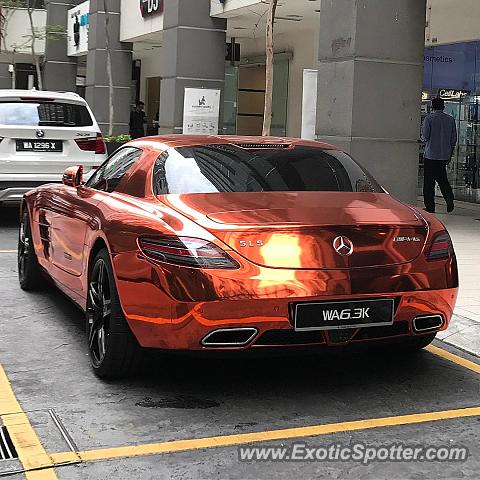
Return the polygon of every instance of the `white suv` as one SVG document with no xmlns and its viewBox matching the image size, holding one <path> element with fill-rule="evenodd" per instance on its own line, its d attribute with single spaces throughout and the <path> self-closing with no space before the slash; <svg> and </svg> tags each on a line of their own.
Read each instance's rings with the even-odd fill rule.
<svg viewBox="0 0 480 480">
<path fill-rule="evenodd" d="M 23 194 L 32 188 L 42 184 L 61 181 L 64 170 L 71 165 L 82 164 L 86 175 L 99 165 L 106 159 L 106 150 L 104 141 L 97 123 L 87 103 L 78 94 L 28 90 L 0 90 L 0 204 L 20 202 Z"/>
</svg>

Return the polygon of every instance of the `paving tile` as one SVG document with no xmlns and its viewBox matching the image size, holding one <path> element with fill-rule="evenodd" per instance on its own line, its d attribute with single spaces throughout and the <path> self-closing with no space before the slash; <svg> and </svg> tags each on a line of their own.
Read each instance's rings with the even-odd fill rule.
<svg viewBox="0 0 480 480">
<path fill-rule="evenodd" d="M 436 337 L 442 340 L 458 333 L 462 331 L 478 324 L 477 322 L 471 319 L 458 315 L 454 315 L 447 330 L 438 333 Z"/>
<path fill-rule="evenodd" d="M 464 310 L 472 313 L 478 315 L 480 315 L 480 306 L 477 306 L 472 305 L 468 306 L 462 307 L 462 310 Z"/>
<path fill-rule="evenodd" d="M 471 326 L 445 338 L 443 341 L 449 344 L 462 349 L 468 352 L 477 356 L 480 356 L 480 322 L 479 324 Z"/>
<path fill-rule="evenodd" d="M 438 334 L 438 338 L 448 343 L 480 356 L 480 222 L 475 222 L 474 219 L 480 218 L 480 210 L 470 210 L 457 208 L 454 215 L 437 215 L 449 231 L 455 247 L 459 269 L 460 286 L 458 299 L 454 317 L 448 330 Z"/>
<path fill-rule="evenodd" d="M 469 319 L 475 321 L 479 322 L 480 320 L 480 315 L 469 311 L 464 308 L 458 307 L 459 308 L 455 308 L 455 314 Z"/>
</svg>

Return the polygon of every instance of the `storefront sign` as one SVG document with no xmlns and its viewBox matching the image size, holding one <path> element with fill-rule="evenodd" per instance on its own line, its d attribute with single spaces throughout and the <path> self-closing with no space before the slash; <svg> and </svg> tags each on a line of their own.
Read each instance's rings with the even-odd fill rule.
<svg viewBox="0 0 480 480">
<path fill-rule="evenodd" d="M 164 0 L 140 0 L 140 9 L 142 17 L 146 17 L 154 15 L 163 13 L 164 7 Z"/>
<path fill-rule="evenodd" d="M 476 53 L 476 48 L 474 42 L 447 45 L 441 45 L 425 49 L 425 57 L 424 79 L 423 84 L 425 88 L 432 91 L 440 89 L 450 89 L 462 91 L 473 91 L 475 87 Z"/>
<path fill-rule="evenodd" d="M 80 56 L 88 54 L 88 41 L 89 19 L 89 15 L 90 1 L 88 0 L 69 10 L 68 9 L 67 26 L 68 39 L 67 52 L 68 56 Z"/>
<path fill-rule="evenodd" d="M 219 131 L 220 99 L 220 90 L 214 89 L 207 89 L 185 88 L 184 106 L 183 129 L 183 134 L 218 135 Z"/>
<path fill-rule="evenodd" d="M 440 98 L 445 99 L 454 99 L 458 100 L 470 94 L 470 90 L 461 90 L 445 89 L 441 89 L 440 88 L 439 93 Z"/>
<path fill-rule="evenodd" d="M 424 60 L 425 62 L 438 63 L 444 63 L 449 64 L 454 63 L 454 59 L 455 60 L 452 56 L 438 55 L 425 54 L 424 56 Z"/>
</svg>

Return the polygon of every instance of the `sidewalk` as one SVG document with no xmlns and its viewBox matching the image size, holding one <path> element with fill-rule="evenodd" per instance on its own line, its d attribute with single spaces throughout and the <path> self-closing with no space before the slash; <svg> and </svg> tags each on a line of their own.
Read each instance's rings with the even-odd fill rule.
<svg viewBox="0 0 480 480">
<path fill-rule="evenodd" d="M 446 214 L 445 204 L 439 201 L 436 208 L 438 217 L 447 227 L 454 243 L 459 268 L 460 288 L 454 317 L 447 331 L 439 333 L 436 337 L 447 343 L 480 357 L 480 205 L 465 204 L 461 202 L 456 202 L 456 207 L 453 214 Z"/>
</svg>

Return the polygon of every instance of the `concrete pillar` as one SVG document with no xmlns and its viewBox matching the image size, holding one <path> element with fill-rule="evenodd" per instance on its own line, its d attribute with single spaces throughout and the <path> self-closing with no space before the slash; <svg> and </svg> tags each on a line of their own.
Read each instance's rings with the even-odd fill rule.
<svg viewBox="0 0 480 480">
<path fill-rule="evenodd" d="M 347 151 L 369 170 L 390 193 L 405 201 L 415 203 L 418 173 L 420 110 L 422 83 L 426 0 L 321 0 L 317 124 L 316 131 L 318 139 L 334 144 Z"/>
<path fill-rule="evenodd" d="M 163 43 L 162 52 L 162 69 L 163 73 L 161 85 L 159 122 L 161 134 L 176 133 L 182 133 L 183 125 L 184 89 L 188 87 L 197 88 L 220 89 L 222 93 L 221 106 L 223 102 L 225 72 L 226 20 L 210 17 L 210 0 L 170 0 L 165 2 Z M 219 127 L 222 132 L 222 117 Z"/>
<path fill-rule="evenodd" d="M 0 63 L 0 89 L 11 89 L 12 87 L 12 75 L 9 71 L 9 64 L 5 63 Z"/>
<path fill-rule="evenodd" d="M 107 62 L 107 53 L 105 45 L 105 13 L 103 9 L 103 0 L 90 0 L 89 35 L 89 42 L 87 58 L 86 99 L 93 111 L 101 129 L 104 134 L 108 134 L 109 112 L 109 85 L 106 66 Z M 110 47 L 113 79 L 114 85 L 114 126 L 113 135 L 127 134 L 129 130 L 129 122 L 132 100 L 131 88 L 132 84 L 132 43 L 120 42 L 120 10 L 121 2 L 117 0 L 108 0 L 109 16 Z"/>
<path fill-rule="evenodd" d="M 69 91 L 76 92 L 77 58 L 67 56 L 67 38 L 63 38 L 56 40 L 47 40 L 45 48 L 45 60 L 43 77 L 45 90 L 62 91 Z M 71 8 L 79 4 L 81 0 L 46 0 L 45 5 L 47 12 L 47 25 L 63 25 L 67 29 L 67 11 Z"/>
</svg>

